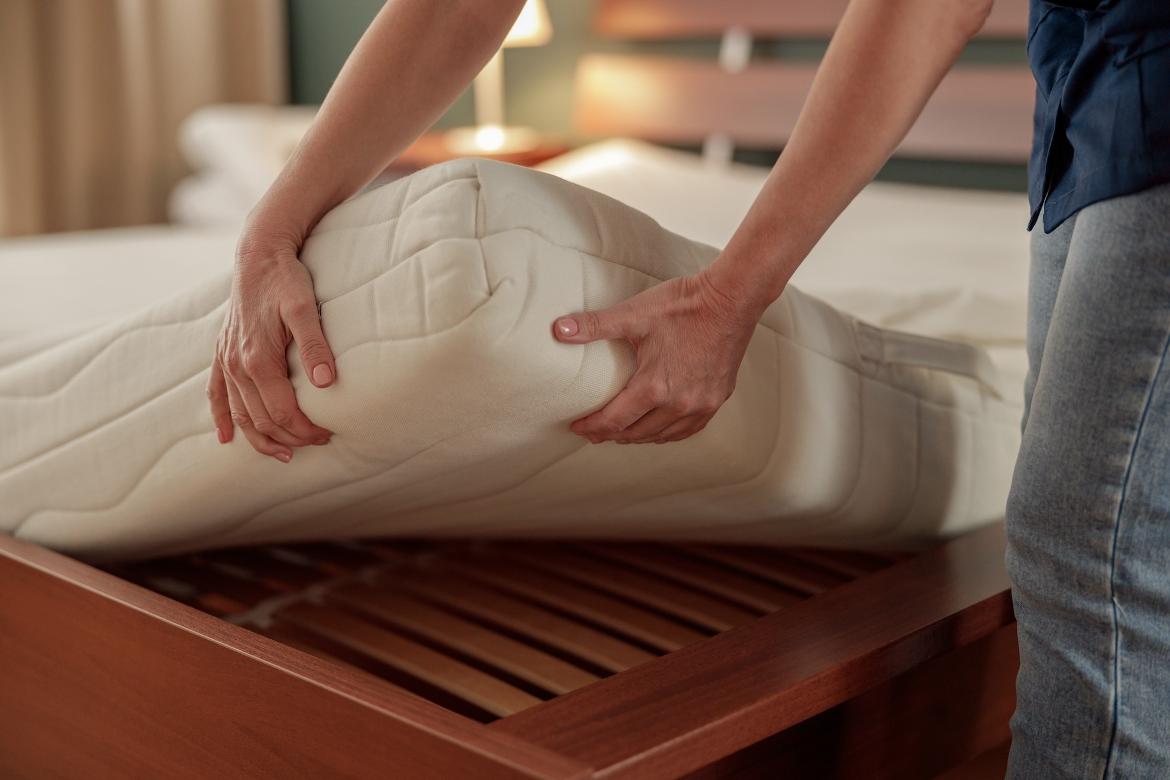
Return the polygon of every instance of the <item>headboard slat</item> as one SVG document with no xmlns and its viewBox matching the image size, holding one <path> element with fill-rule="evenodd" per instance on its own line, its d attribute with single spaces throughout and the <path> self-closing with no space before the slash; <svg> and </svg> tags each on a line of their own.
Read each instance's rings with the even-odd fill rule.
<svg viewBox="0 0 1170 780">
<path fill-rule="evenodd" d="M 727 73 L 715 63 L 695 59 L 595 54 L 581 58 L 577 76 L 576 125 L 583 134 L 595 136 L 629 136 L 670 143 L 696 144 L 713 134 L 724 134 L 740 145 L 777 148 L 787 140 L 815 73 L 815 64 L 772 61 L 755 64 L 738 73 Z M 898 151 L 902 154 L 919 157 L 1014 162 L 1026 161 L 1030 148 L 1034 82 L 1025 67 L 971 66 L 956 68 L 945 79 Z"/>
<path fill-rule="evenodd" d="M 830 37 L 849 0 L 600 0 L 595 22 L 597 30 L 602 35 L 621 38 L 654 39 L 716 37 L 730 27 L 742 28 L 759 37 L 770 38 L 799 37 Z M 1027 25 L 1028 3 L 1024 0 L 998 0 L 980 34 L 985 37 L 1024 37 Z"/>
</svg>

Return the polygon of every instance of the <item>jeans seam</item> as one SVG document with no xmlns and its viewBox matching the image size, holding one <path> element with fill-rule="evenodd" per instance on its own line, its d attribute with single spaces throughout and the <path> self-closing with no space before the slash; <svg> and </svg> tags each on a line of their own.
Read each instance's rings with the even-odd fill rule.
<svg viewBox="0 0 1170 780">
<path fill-rule="evenodd" d="M 1164 338 L 1157 364 L 1153 370 L 1144 400 L 1123 476 L 1111 541 L 1109 573 L 1109 594 L 1110 598 L 1113 647 L 1112 652 L 1112 695 L 1111 720 L 1102 778 L 1108 780 L 1114 768 L 1117 732 L 1120 713 L 1120 635 L 1119 614 L 1116 591 L 1117 557 L 1121 525 L 1133 466 L 1158 380 L 1165 366 L 1167 353 L 1170 349 L 1170 330 Z"/>
</svg>

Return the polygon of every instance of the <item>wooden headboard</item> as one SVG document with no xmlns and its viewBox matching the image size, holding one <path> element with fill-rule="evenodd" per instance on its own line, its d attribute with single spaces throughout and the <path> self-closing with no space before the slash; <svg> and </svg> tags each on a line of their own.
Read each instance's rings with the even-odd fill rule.
<svg viewBox="0 0 1170 780">
<path fill-rule="evenodd" d="M 846 5 L 846 0 L 599 0 L 594 26 L 602 36 L 630 40 L 652 40 L 722 38 L 723 45 L 719 59 L 643 55 L 589 54 L 578 65 L 574 121 L 580 133 L 593 136 L 629 136 L 667 143 L 692 144 L 719 138 L 729 144 L 776 149 L 786 141 L 815 73 L 816 63 L 751 57 L 753 39 L 829 39 Z M 946 78 L 899 149 L 899 154 L 923 158 L 1022 163 L 1029 156 L 1034 83 L 1025 64 L 958 64 Z M 980 36 L 985 38 L 1018 39 L 1022 51 L 1027 22 L 1027 0 L 998 0 Z"/>
</svg>

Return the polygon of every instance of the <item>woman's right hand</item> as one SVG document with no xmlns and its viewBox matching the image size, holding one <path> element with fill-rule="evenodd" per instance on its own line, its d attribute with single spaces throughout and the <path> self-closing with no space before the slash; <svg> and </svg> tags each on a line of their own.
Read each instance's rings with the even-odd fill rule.
<svg viewBox="0 0 1170 780">
<path fill-rule="evenodd" d="M 218 341 L 207 390 L 219 442 L 231 442 L 237 425 L 255 451 L 289 463 L 295 447 L 327 444 L 333 432 L 312 423 L 299 407 L 288 373 L 287 348 L 295 340 L 304 370 L 316 388 L 328 387 L 336 380 L 336 362 L 323 333 L 310 273 L 297 257 L 295 244 L 289 241 L 257 240 L 246 231 L 238 252 L 228 312 Z"/>
</svg>

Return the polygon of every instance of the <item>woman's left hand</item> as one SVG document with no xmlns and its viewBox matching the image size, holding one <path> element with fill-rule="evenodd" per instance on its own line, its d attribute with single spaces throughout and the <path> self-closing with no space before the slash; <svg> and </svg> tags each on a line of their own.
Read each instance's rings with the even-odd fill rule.
<svg viewBox="0 0 1170 780">
<path fill-rule="evenodd" d="M 626 339 L 636 352 L 636 369 L 623 390 L 603 408 L 571 423 L 571 430 L 595 443 L 614 441 L 620 443 L 663 443 L 684 439 L 703 429 L 734 390 L 738 370 L 760 313 L 715 287 L 706 271 L 695 275 L 667 280 L 606 310 L 573 314 L 556 319 L 553 328 L 555 337 L 563 343 L 582 344 L 598 340 Z"/>
</svg>

